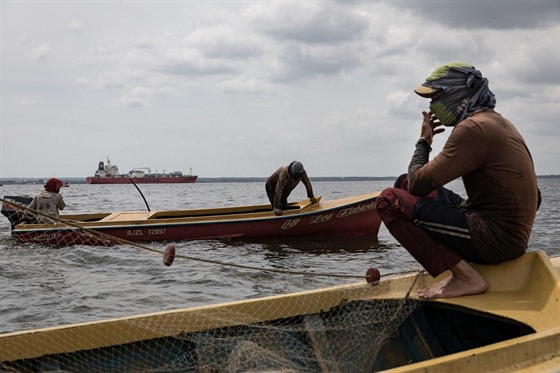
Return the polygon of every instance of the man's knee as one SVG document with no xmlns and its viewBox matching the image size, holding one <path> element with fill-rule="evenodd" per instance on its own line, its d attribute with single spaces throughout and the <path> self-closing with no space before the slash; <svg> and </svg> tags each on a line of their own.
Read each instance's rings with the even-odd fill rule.
<svg viewBox="0 0 560 373">
<path fill-rule="evenodd" d="M 376 203 L 376 207 L 378 211 L 381 210 L 385 210 L 389 208 L 393 207 L 397 205 L 396 203 L 398 199 L 394 191 L 396 189 L 394 188 L 386 188 L 381 192 L 377 198 Z"/>
<path fill-rule="evenodd" d="M 392 216 L 399 215 L 407 219 L 412 220 L 412 211 L 419 198 L 410 194 L 408 191 L 397 188 L 386 188 L 379 195 L 376 202 L 376 206 L 378 213 L 381 218 Z"/>
</svg>

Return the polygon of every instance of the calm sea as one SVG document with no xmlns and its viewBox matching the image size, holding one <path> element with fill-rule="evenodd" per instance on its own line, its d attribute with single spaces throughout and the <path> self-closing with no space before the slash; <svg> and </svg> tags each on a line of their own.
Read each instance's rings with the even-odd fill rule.
<svg viewBox="0 0 560 373">
<path fill-rule="evenodd" d="M 310 289 L 361 280 L 321 276 L 304 276 L 245 269 L 177 258 L 171 267 L 165 267 L 159 254 L 130 246 L 99 247 L 79 246 L 56 248 L 32 244 L 22 244 L 11 238 L 8 220 L 0 215 L 0 333 L 43 327 L 232 301 Z M 194 258 L 208 259 L 257 267 L 328 274 L 363 276 L 368 267 L 375 266 L 384 274 L 422 269 L 382 226 L 377 242 L 362 241 L 310 240 L 254 242 L 232 241 L 191 241 L 177 243 L 177 253 Z M 253 182 L 205 183 L 173 185 L 138 185 L 151 210 L 182 209 L 268 203 L 263 183 Z M 146 203 L 133 185 L 76 185 L 61 189 L 67 205 L 64 213 L 93 212 L 119 210 L 146 211 Z M 538 179 L 544 202 L 538 212 L 529 250 L 545 250 L 550 257 L 560 255 L 560 179 Z M 372 192 L 391 186 L 392 181 L 313 182 L 315 194 L 331 199 Z M 0 195 L 34 195 L 42 189 L 42 185 L 5 185 L 0 188 Z M 305 198 L 305 190 L 301 184 L 290 196 L 290 202 Z M 464 196 L 462 184 L 456 180 L 448 186 Z M 152 248 L 164 250 L 163 244 L 148 244 Z"/>
</svg>

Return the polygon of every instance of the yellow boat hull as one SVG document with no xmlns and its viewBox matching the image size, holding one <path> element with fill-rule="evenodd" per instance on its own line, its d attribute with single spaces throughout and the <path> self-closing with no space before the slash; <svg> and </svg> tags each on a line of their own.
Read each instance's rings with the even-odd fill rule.
<svg viewBox="0 0 560 373">
<path fill-rule="evenodd" d="M 302 324 L 297 334 L 305 333 L 306 348 L 312 350 L 319 371 L 349 371 L 343 367 L 354 362 L 347 355 L 338 353 L 339 340 L 331 338 L 330 333 L 336 328 L 328 327 L 339 316 L 334 312 L 361 304 L 396 304 L 397 312 L 390 311 L 387 319 L 376 326 L 382 328 L 394 321 L 401 307 L 412 307 L 409 317 L 398 321 L 396 327 L 377 348 L 378 360 L 368 365 L 370 371 L 409 372 L 451 372 L 528 371 L 532 369 L 551 372 L 560 370 L 560 258 L 549 259 L 543 251 L 528 253 L 518 259 L 495 266 L 474 265 L 491 286 L 485 294 L 424 302 L 416 297 L 415 290 L 438 280 L 423 273 L 413 273 L 385 277 L 375 286 L 359 283 L 309 291 L 222 304 L 169 311 L 56 327 L 10 333 L 0 335 L 0 368 L 12 369 L 57 361 L 57 368 L 64 369 L 64 359 L 73 354 L 87 354 L 88 358 L 98 353 L 128 345 L 145 348 L 149 341 L 175 339 L 179 336 L 181 342 L 189 341 L 189 346 L 209 340 L 214 344 L 221 340 L 208 338 L 216 331 L 224 331 L 220 338 L 246 328 L 269 333 L 279 340 L 295 330 L 293 326 L 285 327 L 286 319 Z M 479 321 L 485 325 L 504 324 L 496 330 L 514 328 L 520 333 L 516 336 L 491 343 L 459 340 L 453 329 L 445 327 L 447 322 L 464 322 L 456 317 L 475 321 L 459 333 L 468 335 L 469 330 L 480 329 Z M 435 334 L 439 328 L 450 338 L 455 338 L 462 344 L 474 343 L 476 347 L 450 353 L 444 339 L 439 338 L 439 347 L 430 344 L 430 334 Z M 352 335 L 345 331 L 335 338 L 348 337 L 344 344 L 350 344 L 370 328 L 369 319 L 376 315 L 376 311 L 361 319 L 352 319 L 356 325 L 363 321 L 364 326 Z M 418 347 L 413 353 L 415 361 L 402 350 L 403 357 L 390 347 L 406 337 L 407 333 L 411 336 L 408 345 Z M 194 371 L 204 371 L 204 353 L 198 352 Z M 352 352 L 364 345 L 363 357 L 373 353 L 368 345 L 360 343 L 351 346 Z M 428 328 L 420 320 L 432 317 L 432 328 Z M 376 329 L 368 338 L 375 338 L 381 329 Z M 294 351 L 284 353 L 287 360 Z M 483 329 L 476 338 L 484 337 Z M 80 364 L 77 357 L 72 364 Z"/>
</svg>

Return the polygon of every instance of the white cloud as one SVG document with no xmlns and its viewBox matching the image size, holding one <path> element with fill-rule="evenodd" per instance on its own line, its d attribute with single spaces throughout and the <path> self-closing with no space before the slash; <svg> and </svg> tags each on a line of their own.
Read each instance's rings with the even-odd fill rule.
<svg viewBox="0 0 560 373">
<path fill-rule="evenodd" d="M 40 103 L 42 102 L 38 99 L 33 97 L 17 97 L 19 98 L 15 98 L 13 102 L 17 105 L 26 106 L 32 106 Z"/>
<path fill-rule="evenodd" d="M 50 53 L 52 52 L 52 47 L 48 44 L 42 44 L 32 49 L 29 54 L 30 58 L 37 61 L 41 60 L 45 60 Z"/>
<path fill-rule="evenodd" d="M 254 4 L 244 12 L 245 19 L 259 31 L 269 35 L 275 39 L 282 39 L 294 41 L 306 44 L 335 44 L 351 40 L 368 28 L 368 20 L 366 16 L 352 8 L 336 2 L 328 2 L 302 1 L 300 2 L 261 2 Z"/>
<path fill-rule="evenodd" d="M 66 23 L 65 29 L 73 33 L 80 33 L 84 31 L 84 25 L 82 22 L 76 21 L 74 21 L 67 24 Z"/>
<path fill-rule="evenodd" d="M 216 88 L 224 91 L 230 93 L 240 92 L 257 93 L 265 93 L 270 92 L 274 89 L 266 82 L 253 77 L 242 76 L 238 76 L 231 80 L 225 80 L 217 84 L 216 83 Z"/>
<path fill-rule="evenodd" d="M 127 96 L 122 96 L 114 99 L 112 103 L 118 107 L 131 108 L 135 109 L 138 108 L 146 108 L 150 107 L 150 103 L 146 100 L 133 94 Z"/>
</svg>

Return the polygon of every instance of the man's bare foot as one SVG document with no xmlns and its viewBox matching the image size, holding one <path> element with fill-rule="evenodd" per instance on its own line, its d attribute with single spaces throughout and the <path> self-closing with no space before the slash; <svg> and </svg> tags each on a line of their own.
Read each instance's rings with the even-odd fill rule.
<svg viewBox="0 0 560 373">
<path fill-rule="evenodd" d="M 428 299 L 439 298 L 447 298 L 478 294 L 485 292 L 488 288 L 488 284 L 480 274 L 465 261 L 461 260 L 457 265 L 451 268 L 452 275 L 442 281 L 438 282 L 427 288 L 421 289 L 417 291 L 419 297 Z"/>
<path fill-rule="evenodd" d="M 431 294 L 439 294 L 443 292 L 443 289 L 452 278 L 452 276 L 450 276 L 434 284 L 427 288 L 422 289 L 418 289 L 417 293 L 418 293 L 419 297 L 424 298 L 435 298 L 427 295 Z"/>
</svg>

